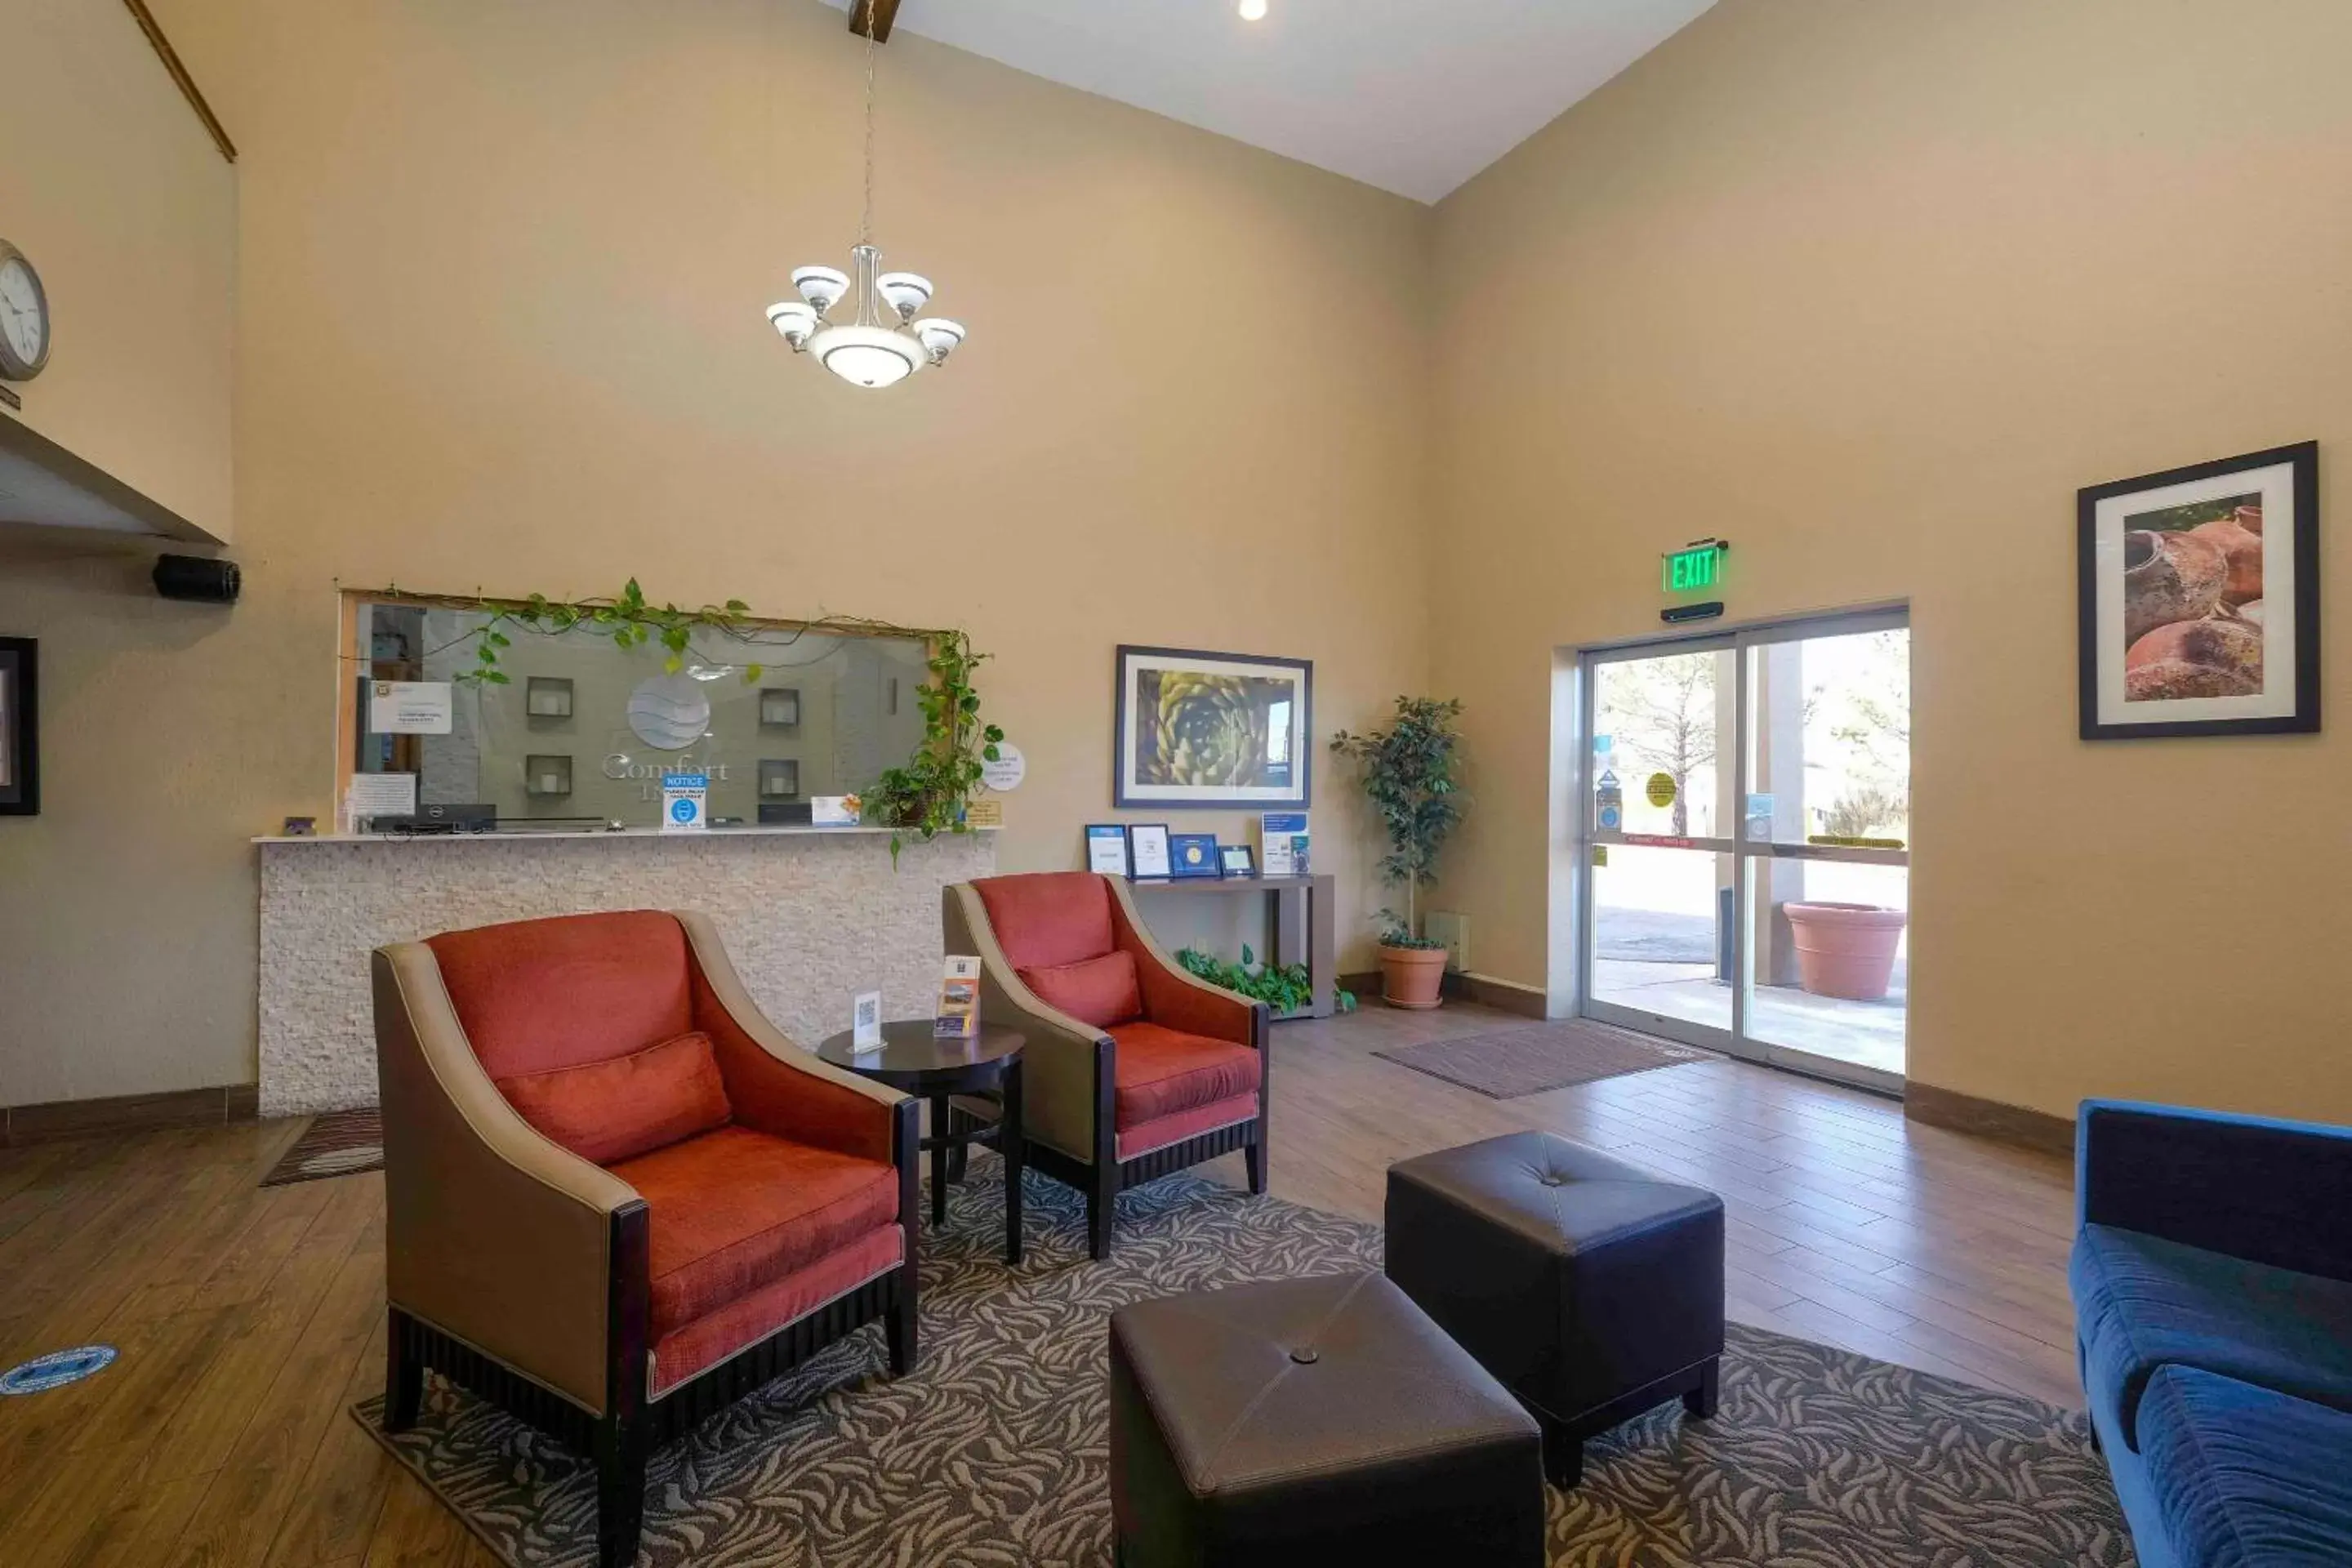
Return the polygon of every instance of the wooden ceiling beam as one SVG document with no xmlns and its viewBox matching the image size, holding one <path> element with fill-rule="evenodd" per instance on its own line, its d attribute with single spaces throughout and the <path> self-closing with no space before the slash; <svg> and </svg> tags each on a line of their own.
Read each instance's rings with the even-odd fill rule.
<svg viewBox="0 0 2352 1568">
<path fill-rule="evenodd" d="M 860 37 L 867 36 L 870 27 L 876 43 L 887 43 L 901 0 L 852 0 L 849 15 L 849 29 Z"/>
</svg>

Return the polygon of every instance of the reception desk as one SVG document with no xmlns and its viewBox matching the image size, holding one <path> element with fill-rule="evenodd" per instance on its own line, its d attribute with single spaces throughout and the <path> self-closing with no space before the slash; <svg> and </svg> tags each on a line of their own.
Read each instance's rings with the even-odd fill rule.
<svg viewBox="0 0 2352 1568">
<path fill-rule="evenodd" d="M 894 869 L 888 829 L 730 828 L 695 834 L 527 832 L 412 837 L 357 837 L 260 838 L 259 991 L 260 1114 L 278 1117 L 373 1105 L 377 1095 L 368 956 L 376 946 L 457 929 L 560 914 L 635 909 L 698 910 L 711 916 L 754 999 L 781 1029 L 807 1047 L 847 1026 L 856 994 L 881 990 L 886 1017 L 928 1016 L 940 974 L 941 889 L 995 872 L 993 832 L 907 841 Z"/>
</svg>

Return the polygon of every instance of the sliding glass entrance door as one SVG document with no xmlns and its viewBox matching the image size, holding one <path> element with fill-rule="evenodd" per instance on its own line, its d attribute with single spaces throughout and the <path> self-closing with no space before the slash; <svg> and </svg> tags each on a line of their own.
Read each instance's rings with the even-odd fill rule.
<svg viewBox="0 0 2352 1568">
<path fill-rule="evenodd" d="M 1590 1016 L 1877 1089 L 1899 1089 L 1904 1070 L 1907 988 L 1909 646 L 1906 617 L 1898 612 L 1826 619 L 1585 654 L 1581 665 L 1583 847 L 1577 952 L 1583 1010 Z"/>
</svg>

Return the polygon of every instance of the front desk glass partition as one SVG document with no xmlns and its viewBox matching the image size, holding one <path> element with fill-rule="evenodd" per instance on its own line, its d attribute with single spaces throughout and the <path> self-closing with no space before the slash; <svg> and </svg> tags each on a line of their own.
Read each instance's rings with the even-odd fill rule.
<svg viewBox="0 0 2352 1568">
<path fill-rule="evenodd" d="M 660 643 L 623 650 L 607 629 L 588 626 L 552 635 L 504 624 L 511 646 L 499 650 L 505 685 L 467 682 L 487 615 L 476 609 L 363 598 L 355 603 L 353 773 L 414 775 L 418 805 L 491 806 L 500 825 L 658 826 L 666 773 L 700 773 L 709 778 L 708 813 L 715 826 L 791 820 L 814 797 L 859 794 L 915 752 L 925 730 L 916 689 L 927 679 L 928 647 L 920 638 L 834 634 L 763 625 L 743 638 L 698 630 L 680 670 L 667 673 Z"/>
</svg>

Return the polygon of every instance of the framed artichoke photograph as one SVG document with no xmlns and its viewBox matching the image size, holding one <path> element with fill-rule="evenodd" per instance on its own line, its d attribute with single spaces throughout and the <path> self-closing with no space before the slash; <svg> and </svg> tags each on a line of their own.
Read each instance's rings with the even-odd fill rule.
<svg viewBox="0 0 2352 1568">
<path fill-rule="evenodd" d="M 1311 805 L 1312 664 L 1306 660 L 1122 645 L 1118 650 L 1114 771 L 1115 805 L 1243 809 Z"/>
<path fill-rule="evenodd" d="M 2080 723 L 2085 740 L 2314 731 L 2320 727 L 2317 446 L 2305 443 L 2084 489 L 2078 499 Z"/>
</svg>

